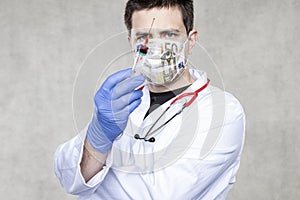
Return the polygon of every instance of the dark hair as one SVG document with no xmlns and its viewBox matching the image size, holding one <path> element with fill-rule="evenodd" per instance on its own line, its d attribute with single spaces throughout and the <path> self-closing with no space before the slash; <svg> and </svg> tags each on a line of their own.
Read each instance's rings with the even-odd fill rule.
<svg viewBox="0 0 300 200">
<path fill-rule="evenodd" d="M 167 8 L 171 7 L 178 6 L 181 12 L 183 20 L 187 33 L 188 33 L 193 29 L 194 17 L 194 13 L 193 0 L 128 0 L 127 4 L 126 5 L 124 17 L 125 24 L 129 32 L 131 32 L 130 31 L 132 27 L 132 15 L 134 11 L 139 11 L 144 9 L 161 8 L 167 7 Z"/>
</svg>

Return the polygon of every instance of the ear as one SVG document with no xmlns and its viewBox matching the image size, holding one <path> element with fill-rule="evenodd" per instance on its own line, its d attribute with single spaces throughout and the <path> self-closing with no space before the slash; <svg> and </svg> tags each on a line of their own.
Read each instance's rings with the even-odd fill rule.
<svg viewBox="0 0 300 200">
<path fill-rule="evenodd" d="M 131 50 L 132 48 L 131 38 L 129 34 L 128 33 L 128 37 L 127 37 L 130 48 Z"/>
<path fill-rule="evenodd" d="M 194 29 L 190 31 L 189 36 L 189 48 L 188 53 L 191 54 L 192 54 L 193 49 L 195 46 L 198 39 L 198 33 L 196 29 Z"/>
</svg>

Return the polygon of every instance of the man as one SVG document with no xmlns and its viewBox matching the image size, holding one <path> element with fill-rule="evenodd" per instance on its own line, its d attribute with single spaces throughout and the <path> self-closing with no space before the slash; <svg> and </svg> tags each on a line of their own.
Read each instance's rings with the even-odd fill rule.
<svg viewBox="0 0 300 200">
<path fill-rule="evenodd" d="M 197 70 L 189 69 L 187 55 L 191 54 L 197 40 L 197 32 L 193 27 L 193 0 L 129 0 L 126 6 L 125 21 L 129 34 L 128 38 L 135 52 L 135 60 L 133 69 L 127 69 L 114 73 L 106 79 L 94 97 L 95 105 L 95 111 L 91 121 L 85 130 L 79 135 L 59 147 L 55 153 L 54 164 L 56 175 L 67 192 L 77 195 L 81 199 L 225 199 L 233 183 L 239 166 L 241 150 L 243 146 L 245 119 L 242 107 L 233 96 L 214 87 L 208 86 L 209 81 L 204 73 Z M 144 87 L 140 87 L 145 81 L 146 77 L 146 83 Z"/>
</svg>

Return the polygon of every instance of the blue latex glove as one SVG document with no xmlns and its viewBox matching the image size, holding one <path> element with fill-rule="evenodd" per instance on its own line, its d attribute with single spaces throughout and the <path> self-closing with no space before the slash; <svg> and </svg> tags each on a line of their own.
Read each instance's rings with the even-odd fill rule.
<svg viewBox="0 0 300 200">
<path fill-rule="evenodd" d="M 132 71 L 131 69 L 126 69 L 115 73 L 108 77 L 105 81 L 101 87 L 97 92 L 94 98 L 95 106 L 95 112 L 92 119 L 87 131 L 87 138 L 91 145 L 97 150 L 102 153 L 108 152 L 111 148 L 112 144 L 116 137 L 120 135 L 124 130 L 127 124 L 128 118 L 130 113 L 136 109 L 141 102 L 141 98 L 143 94 L 141 90 L 134 90 L 139 86 L 145 81 L 144 77 L 140 75 L 131 77 Z"/>
</svg>

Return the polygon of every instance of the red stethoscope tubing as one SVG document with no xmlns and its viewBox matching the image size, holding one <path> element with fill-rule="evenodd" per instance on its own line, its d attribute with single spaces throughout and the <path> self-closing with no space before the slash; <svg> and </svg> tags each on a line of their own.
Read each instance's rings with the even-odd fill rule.
<svg viewBox="0 0 300 200">
<path fill-rule="evenodd" d="M 201 87 L 195 91 L 194 92 L 190 92 L 182 94 L 175 98 L 170 104 L 171 105 L 173 104 L 178 100 L 187 96 L 189 96 L 193 95 L 193 96 L 188 102 L 184 104 L 184 107 L 187 107 L 191 105 L 197 97 L 199 93 L 207 87 L 210 82 L 209 78 L 208 80 L 207 78 L 207 82 Z"/>
<path fill-rule="evenodd" d="M 174 118 L 182 112 L 184 108 L 185 108 L 191 105 L 195 100 L 200 92 L 204 90 L 209 84 L 210 83 L 210 79 L 207 79 L 207 82 L 201 87 L 195 91 L 193 92 L 184 93 L 175 98 L 166 109 L 159 117 L 154 123 L 151 127 L 146 133 L 144 138 L 146 138 L 149 134 L 157 131 L 167 124 L 168 123 Z M 183 98 L 192 95 L 194 96 L 189 100 L 189 101 L 184 104 L 183 105 L 182 109 L 175 114 L 169 119 L 156 129 L 153 132 L 152 130 L 160 119 L 175 102 Z"/>
</svg>

